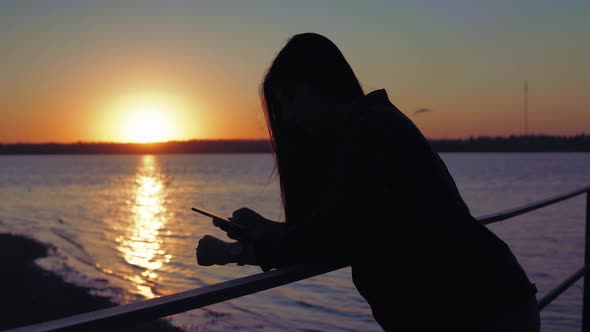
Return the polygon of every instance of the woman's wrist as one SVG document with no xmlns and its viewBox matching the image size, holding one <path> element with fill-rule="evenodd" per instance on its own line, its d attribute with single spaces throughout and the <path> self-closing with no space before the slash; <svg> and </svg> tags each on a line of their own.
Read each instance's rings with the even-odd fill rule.
<svg viewBox="0 0 590 332">
<path fill-rule="evenodd" d="M 257 265 L 253 246 L 249 243 L 239 242 L 235 242 L 227 245 L 226 252 L 230 263 L 236 263 L 239 265 Z"/>
<path fill-rule="evenodd" d="M 226 253 L 227 253 L 229 258 L 228 259 L 230 263 L 236 263 L 239 265 L 243 265 L 241 257 L 243 253 L 243 244 L 240 242 L 234 242 L 227 246 Z"/>
</svg>

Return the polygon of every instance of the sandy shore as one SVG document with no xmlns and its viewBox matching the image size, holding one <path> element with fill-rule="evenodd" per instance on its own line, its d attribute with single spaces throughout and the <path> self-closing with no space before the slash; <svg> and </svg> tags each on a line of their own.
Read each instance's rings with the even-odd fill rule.
<svg viewBox="0 0 590 332">
<path fill-rule="evenodd" d="M 0 234 L 0 259 L 2 263 L 2 273 L 0 273 L 0 284 L 2 288 L 0 299 L 0 330 L 17 327 L 50 320 L 116 305 L 107 299 L 101 297 L 90 295 L 88 289 L 66 283 L 58 276 L 53 273 L 43 270 L 34 264 L 34 259 L 47 256 L 47 248 L 39 242 L 24 237 L 8 234 Z M 158 320 L 131 327 L 122 328 L 121 331 L 181 331 L 164 320 Z"/>
</svg>

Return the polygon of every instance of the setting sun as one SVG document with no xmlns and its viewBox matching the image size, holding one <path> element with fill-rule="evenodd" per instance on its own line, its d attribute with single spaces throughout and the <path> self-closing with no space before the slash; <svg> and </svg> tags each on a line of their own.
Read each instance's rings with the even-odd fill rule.
<svg viewBox="0 0 590 332">
<path fill-rule="evenodd" d="M 130 142 L 143 143 L 147 143 L 167 141 L 173 139 L 173 128 L 170 117 L 171 111 L 164 106 L 153 101 L 146 101 L 146 102 L 134 105 L 128 110 L 128 114 L 123 124 L 123 139 Z"/>
<path fill-rule="evenodd" d="M 158 92 L 128 93 L 111 98 L 109 102 L 101 106 L 102 130 L 101 136 L 111 141 L 133 143 L 150 143 L 194 139 L 200 131 L 198 127 L 197 115 L 199 108 L 181 98 L 176 94 Z"/>
</svg>

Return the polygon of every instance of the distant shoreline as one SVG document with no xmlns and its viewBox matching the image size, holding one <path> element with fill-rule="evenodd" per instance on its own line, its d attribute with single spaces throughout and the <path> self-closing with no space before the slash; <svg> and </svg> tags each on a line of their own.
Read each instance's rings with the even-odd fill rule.
<svg viewBox="0 0 590 332">
<path fill-rule="evenodd" d="M 271 143 L 266 140 L 192 140 L 190 141 L 176 141 L 161 143 L 90 143 L 86 142 L 70 143 L 20 143 L 0 144 L 0 155 L 33 155 L 56 154 L 187 154 L 210 153 L 272 153 Z M 482 137 L 463 139 L 431 139 L 430 143 L 435 151 L 440 152 L 590 152 L 590 135 L 564 136 L 539 136 Z"/>
</svg>

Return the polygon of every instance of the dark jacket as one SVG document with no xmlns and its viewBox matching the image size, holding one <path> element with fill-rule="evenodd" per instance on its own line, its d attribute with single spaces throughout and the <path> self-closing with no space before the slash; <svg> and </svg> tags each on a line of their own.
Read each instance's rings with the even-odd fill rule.
<svg viewBox="0 0 590 332">
<path fill-rule="evenodd" d="M 291 175 L 281 178 L 286 189 L 286 229 L 284 238 L 272 241 L 260 240 L 254 245 L 258 261 L 264 266 L 278 266 L 290 263 L 351 263 L 354 285 L 370 305 L 374 316 L 385 330 L 416 331 L 450 328 L 455 331 L 474 330 L 477 324 L 500 310 L 504 306 L 534 295 L 536 290 L 506 244 L 472 217 L 445 165 L 413 123 L 389 101 L 385 90 L 379 90 L 368 94 L 349 109 L 315 121 L 313 126 L 304 127 L 291 126 L 283 128 L 291 137 L 283 162 L 288 162 Z"/>
</svg>

